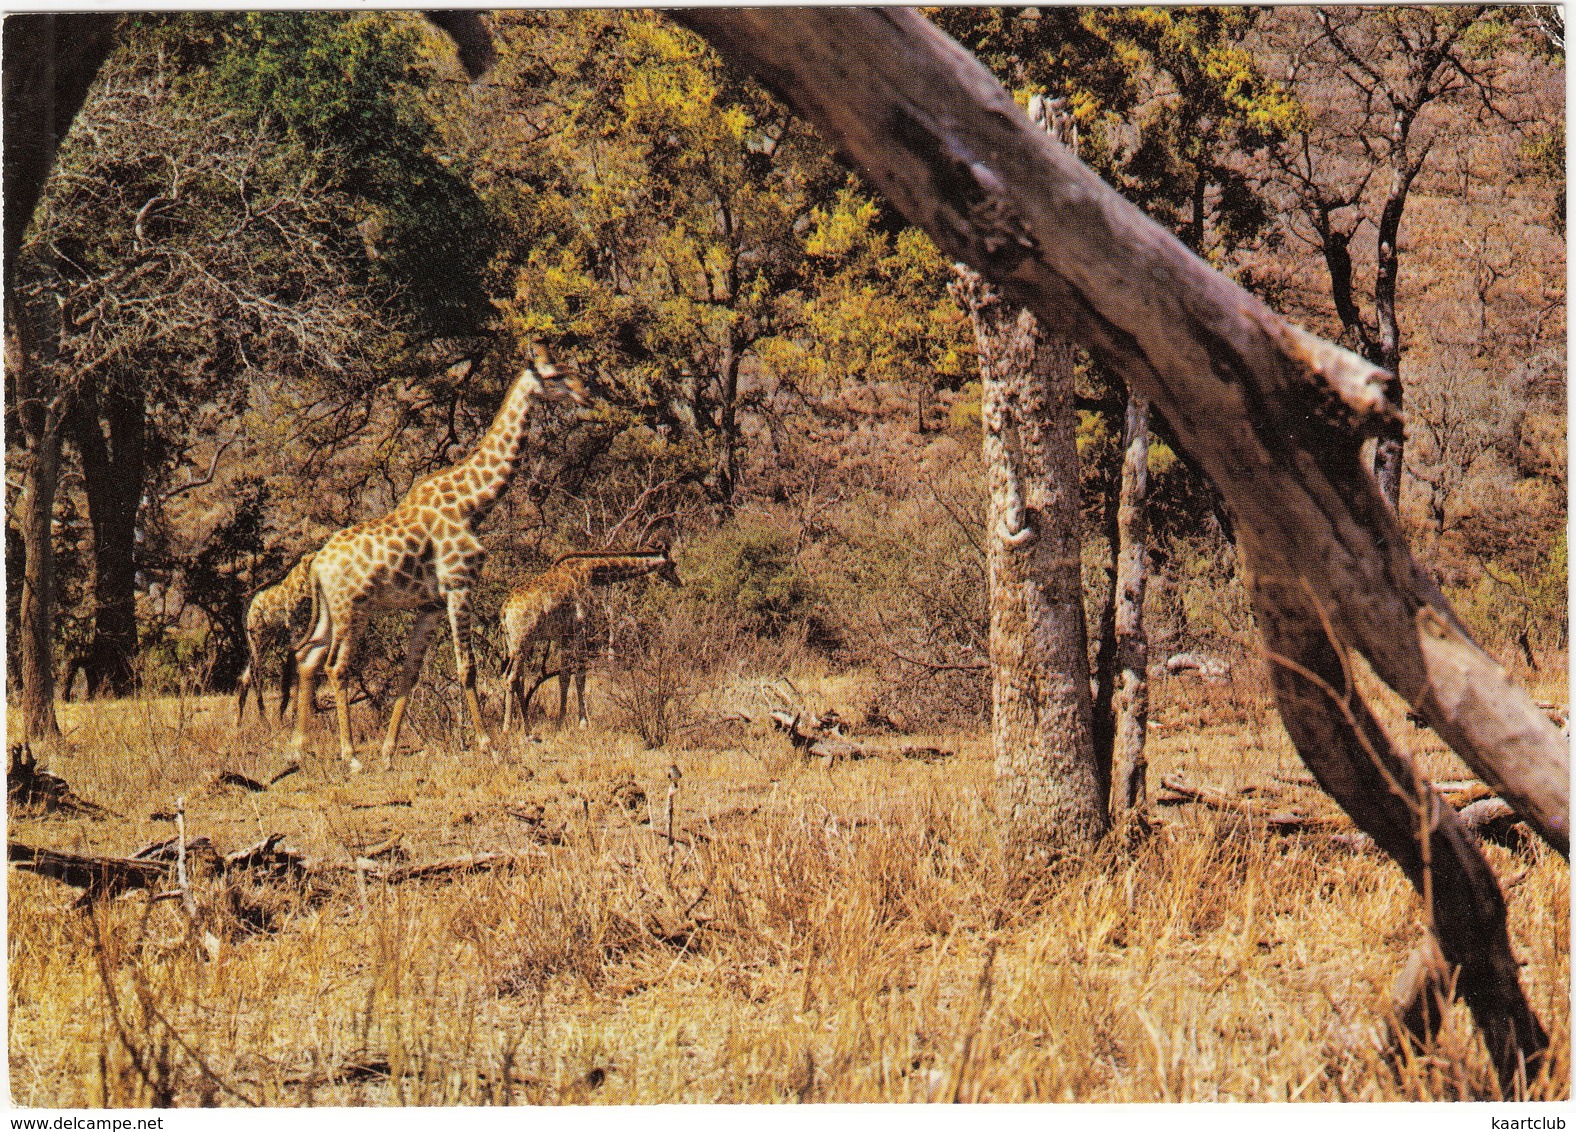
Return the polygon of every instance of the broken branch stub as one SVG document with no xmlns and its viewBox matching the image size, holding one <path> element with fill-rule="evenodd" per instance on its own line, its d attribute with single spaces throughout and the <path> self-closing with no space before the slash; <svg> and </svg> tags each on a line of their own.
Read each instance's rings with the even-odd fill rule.
<svg viewBox="0 0 1576 1132">
<path fill-rule="evenodd" d="M 800 110 L 909 219 L 927 230 L 945 253 L 969 263 L 1018 301 L 1076 338 L 1165 416 L 1183 445 L 1221 490 L 1237 527 L 1248 572 L 1305 586 L 1313 609 L 1560 853 L 1569 855 L 1569 756 L 1565 741 L 1529 697 L 1476 645 L 1406 546 L 1400 527 L 1359 458 L 1361 441 L 1394 428 L 1400 414 L 1382 395 L 1387 374 L 1360 358 L 1299 329 L 1211 268 L 1032 125 L 1003 88 L 973 57 L 910 9 L 733 9 L 705 8 L 672 13 Z"/>
</svg>

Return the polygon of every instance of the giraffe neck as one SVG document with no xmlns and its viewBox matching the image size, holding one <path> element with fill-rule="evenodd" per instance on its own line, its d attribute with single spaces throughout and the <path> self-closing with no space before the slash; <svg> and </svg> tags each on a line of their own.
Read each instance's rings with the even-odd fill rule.
<svg viewBox="0 0 1576 1132">
<path fill-rule="evenodd" d="M 488 514 L 507 488 L 524 450 L 531 402 L 542 390 L 541 381 L 532 369 L 526 368 L 512 386 L 493 422 L 473 453 L 453 468 L 452 482 L 459 492 L 459 505 L 473 526 Z"/>
<path fill-rule="evenodd" d="M 661 567 L 666 560 L 664 555 L 657 554 L 616 554 L 587 559 L 589 565 L 588 584 L 595 586 L 611 585 L 641 577 Z"/>
</svg>

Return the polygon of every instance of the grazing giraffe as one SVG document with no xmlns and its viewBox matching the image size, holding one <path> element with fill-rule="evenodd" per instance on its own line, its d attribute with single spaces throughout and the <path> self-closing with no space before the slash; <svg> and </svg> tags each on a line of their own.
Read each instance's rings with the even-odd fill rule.
<svg viewBox="0 0 1576 1132">
<path fill-rule="evenodd" d="M 561 556 L 550 569 L 512 590 L 499 613 L 508 652 L 503 730 L 510 730 L 513 705 L 518 704 L 522 728 L 526 723 L 527 704 L 522 690 L 524 670 L 538 643 L 543 644 L 543 673 L 553 642 L 558 642 L 561 654 L 559 727 L 564 725 L 571 675 L 575 684 L 580 725 L 588 723 L 584 697 L 586 642 L 586 598 L 591 587 L 615 584 L 653 573 L 675 586 L 682 584 L 667 547 L 656 550 L 631 552 L 578 552 Z"/>
<path fill-rule="evenodd" d="M 470 599 L 486 555 L 475 531 L 506 489 L 525 448 L 529 411 L 534 400 L 585 405 L 585 391 L 577 378 L 560 376 L 539 346 L 534 361 L 516 379 L 490 428 L 469 458 L 418 483 L 391 513 L 338 532 L 317 553 L 311 568 L 313 608 L 311 633 L 297 650 L 299 686 L 292 749 L 303 749 L 318 677 L 326 665 L 337 709 L 341 753 L 353 773 L 361 768 L 351 741 L 345 678 L 369 615 L 381 610 L 414 609 L 416 620 L 382 749 L 385 766 L 390 770 L 410 692 L 418 676 L 432 635 L 446 610 L 453 639 L 457 671 L 482 750 L 490 746 L 477 699 L 470 635 Z"/>
<path fill-rule="evenodd" d="M 315 554 L 309 553 L 301 558 L 281 580 L 258 591 L 250 600 L 245 623 L 249 661 L 238 682 L 237 724 L 242 721 L 249 692 L 255 697 L 259 716 L 266 717 L 262 695 L 262 658 L 265 649 L 285 645 L 285 659 L 281 673 L 281 696 L 277 716 L 283 720 L 289 702 L 295 675 L 294 646 L 305 627 L 305 618 L 300 616 L 311 599 L 310 570 Z"/>
</svg>

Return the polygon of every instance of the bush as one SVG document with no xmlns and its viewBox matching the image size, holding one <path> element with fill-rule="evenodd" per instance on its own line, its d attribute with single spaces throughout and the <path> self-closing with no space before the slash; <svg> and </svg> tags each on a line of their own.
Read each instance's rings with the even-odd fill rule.
<svg viewBox="0 0 1576 1132">
<path fill-rule="evenodd" d="M 615 601 L 609 636 L 612 650 L 609 695 L 624 727 L 637 732 L 648 749 L 662 748 L 692 720 L 694 700 L 714 687 L 724 666 L 739 655 L 738 646 L 748 638 L 730 612 L 691 595 L 665 595 L 650 590 L 643 599 L 624 602 Z"/>
<path fill-rule="evenodd" d="M 683 557 L 682 571 L 692 603 L 730 612 L 740 631 L 777 639 L 802 626 L 811 645 L 829 651 L 837 646 L 838 633 L 827 613 L 828 604 L 823 588 L 800 560 L 799 540 L 786 524 L 767 514 L 741 514 L 689 547 Z"/>
</svg>

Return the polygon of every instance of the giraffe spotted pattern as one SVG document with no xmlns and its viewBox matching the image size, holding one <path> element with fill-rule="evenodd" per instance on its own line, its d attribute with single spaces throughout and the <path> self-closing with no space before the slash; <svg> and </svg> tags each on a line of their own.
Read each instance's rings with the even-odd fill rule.
<svg viewBox="0 0 1576 1132">
<path fill-rule="evenodd" d="M 552 645 L 557 642 L 560 652 L 559 685 L 560 689 L 559 726 L 564 724 L 571 678 L 575 685 L 579 721 L 583 727 L 588 721 L 584 696 L 586 657 L 586 600 L 592 587 L 612 585 L 653 573 L 674 586 L 681 585 L 677 570 L 666 548 L 649 551 L 605 553 L 592 552 L 564 555 L 550 569 L 512 590 L 499 613 L 508 654 L 503 730 L 510 730 L 514 707 L 518 706 L 521 726 L 525 726 L 528 700 L 523 690 L 524 671 L 539 645 L 543 646 L 541 671 L 544 675 Z"/>
<path fill-rule="evenodd" d="M 243 720 L 249 692 L 255 699 L 259 717 L 266 716 L 262 697 L 263 659 L 266 652 L 281 648 L 286 655 L 280 673 L 281 693 L 277 716 L 283 720 L 288 706 L 295 674 L 293 650 L 296 642 L 306 631 L 311 597 L 311 565 L 315 555 L 310 553 L 301 558 L 281 580 L 255 593 L 248 607 L 246 626 L 249 661 L 238 682 L 237 724 Z"/>
<path fill-rule="evenodd" d="M 482 750 L 490 746 L 475 688 L 475 670 L 470 642 L 471 596 L 485 560 L 485 550 L 474 532 L 507 488 L 525 448 L 529 413 L 536 400 L 583 405 L 587 399 L 578 379 L 560 375 L 538 347 L 535 362 L 522 370 L 478 448 L 465 460 L 418 483 L 394 511 L 336 533 L 316 555 L 311 567 L 312 631 L 297 653 L 300 688 L 292 747 L 304 749 L 317 679 L 325 668 L 337 708 L 341 754 L 353 772 L 360 769 L 351 738 L 345 679 L 354 661 L 356 647 L 371 615 L 384 610 L 414 610 L 416 619 L 382 748 L 385 766 L 391 769 L 405 711 L 432 637 L 446 614 L 454 644 L 456 670 Z"/>
</svg>

